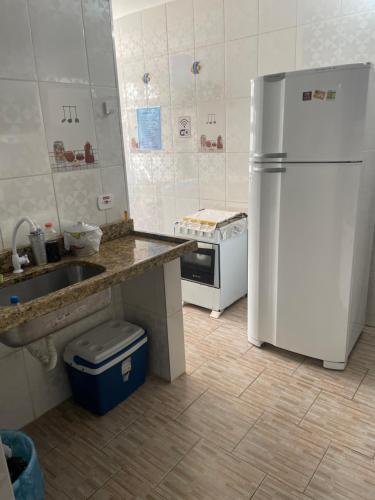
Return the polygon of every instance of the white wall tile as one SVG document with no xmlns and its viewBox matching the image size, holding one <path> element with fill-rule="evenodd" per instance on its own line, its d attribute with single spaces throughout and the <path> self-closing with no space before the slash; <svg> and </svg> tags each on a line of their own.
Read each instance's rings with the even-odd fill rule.
<svg viewBox="0 0 375 500">
<path fill-rule="evenodd" d="M 157 193 L 156 198 L 157 208 L 155 214 L 155 218 L 158 222 L 158 231 L 163 234 L 174 235 L 174 225 L 176 221 L 175 208 L 175 196 L 162 195 Z"/>
<path fill-rule="evenodd" d="M 101 166 L 116 165 L 121 165 L 123 162 L 123 155 L 120 125 L 120 113 L 118 101 L 118 93 L 116 88 L 92 87 L 92 94 L 94 114 L 95 131 L 96 135 L 100 162 Z M 106 109 L 109 114 L 105 114 L 104 104 L 106 105 Z"/>
<path fill-rule="evenodd" d="M 139 194 L 143 193 L 144 196 L 151 198 L 155 196 L 155 187 L 151 159 L 151 155 L 140 153 L 138 154 L 131 154 L 128 166 L 128 174 L 131 180 L 130 186 L 130 191 L 134 193 L 135 189 Z"/>
<path fill-rule="evenodd" d="M 17 429 L 25 425 L 34 418 L 33 410 L 24 362 L 23 352 L 20 350 L 12 354 L 1 359 L 0 366 L 0 401 L 2 402 L 0 416 L 0 427 L 3 428 Z"/>
<path fill-rule="evenodd" d="M 136 12 L 136 13 L 125 16 L 116 21 L 117 31 L 116 33 L 120 35 L 117 46 L 119 50 L 119 54 L 124 60 L 128 62 L 131 60 L 138 60 L 143 57 L 142 27 L 142 17 L 140 12 Z"/>
<path fill-rule="evenodd" d="M 224 44 L 208 46 L 207 47 L 197 48 L 195 52 L 195 59 L 200 62 L 201 68 L 199 74 L 195 76 L 196 84 L 196 94 L 197 100 L 206 100 L 223 99 L 225 91 L 224 73 L 225 55 Z"/>
<path fill-rule="evenodd" d="M 176 198 L 176 217 L 178 218 L 182 217 L 199 209 L 199 198 Z"/>
<path fill-rule="evenodd" d="M 226 120 L 227 142 L 227 152 L 249 152 L 250 128 L 250 99 L 242 98 L 243 99 L 226 100 Z"/>
<path fill-rule="evenodd" d="M 53 222 L 56 228 L 59 229 L 59 223 L 57 215 L 55 199 L 52 181 L 52 176 L 49 174 L 14 179 L 0 180 L 0 211 L 1 215 L 0 222 L 5 248 L 10 248 L 13 228 L 20 218 L 26 216 L 30 217 L 41 226 L 46 222 Z M 27 236 L 29 232 L 29 227 L 25 222 L 20 228 L 17 238 L 17 245 L 30 244 Z"/>
<path fill-rule="evenodd" d="M 166 18 L 166 12 L 164 4 L 159 6 L 142 11 L 142 19 L 143 47 L 145 57 L 153 57 L 167 53 L 167 41 Z"/>
<path fill-rule="evenodd" d="M 355 63 L 375 60 L 375 39 L 374 35 L 375 29 L 375 11 L 353 16 L 346 16 L 341 19 L 341 24 L 342 36 L 340 40 L 340 44 L 341 60 L 347 63 Z"/>
<path fill-rule="evenodd" d="M 185 104 L 191 104 L 195 97 L 195 83 L 194 76 L 191 71 L 191 67 L 194 61 L 194 52 L 191 51 L 170 55 L 169 63 L 170 67 L 170 78 L 171 100 L 172 105 Z"/>
<path fill-rule="evenodd" d="M 296 25 L 297 13 L 297 0 L 283 0 L 281 3 L 280 0 L 259 0 L 259 32 L 262 33 L 291 27 Z"/>
<path fill-rule="evenodd" d="M 223 0 L 205 0 L 203 3 L 202 0 L 194 0 L 194 18 L 195 40 L 196 47 L 220 43 L 224 41 L 224 17 Z"/>
<path fill-rule="evenodd" d="M 85 143 L 89 142 L 96 151 L 97 145 L 94 121 L 91 92 L 89 86 L 60 84 L 50 83 L 40 83 L 41 102 L 46 134 L 48 150 L 50 154 L 50 158 L 52 165 L 55 161 L 53 153 L 55 140 L 64 142 L 65 151 L 74 150 L 84 150 Z M 70 111 L 65 109 L 65 115 L 63 107 L 67 105 L 73 105 L 77 108 Z M 73 120 L 69 123 L 69 119 Z"/>
<path fill-rule="evenodd" d="M 150 81 L 146 86 L 146 92 L 148 100 L 148 104 L 151 106 L 160 105 L 170 106 L 170 95 L 169 72 L 169 62 L 167 54 L 159 57 L 145 59 L 145 72 L 150 73 Z"/>
<path fill-rule="evenodd" d="M 129 210 L 127 199 L 125 181 L 123 166 L 114 166 L 101 169 L 102 182 L 104 194 L 109 193 L 113 194 L 114 198 L 113 208 L 105 211 L 106 222 L 108 223 L 122 219 L 125 210 Z"/>
<path fill-rule="evenodd" d="M 310 24 L 298 27 L 296 45 L 296 65 L 297 69 L 309 68 L 337 64 L 339 61 L 340 55 L 339 51 L 341 37 L 340 32 L 341 19 L 331 19 L 318 23 Z"/>
<path fill-rule="evenodd" d="M 50 172 L 42 119 L 37 83 L 6 80 L 0 80 L 0 178 L 9 178 Z"/>
<path fill-rule="evenodd" d="M 375 10 L 375 0 L 342 0 L 342 13 L 343 15 L 355 13 L 363 11 Z"/>
<path fill-rule="evenodd" d="M 341 0 L 298 0 L 297 11 L 298 9 L 297 20 L 298 25 L 317 22 L 340 15 L 341 9 Z"/>
<path fill-rule="evenodd" d="M 226 204 L 225 200 L 216 200 L 204 199 L 200 199 L 199 209 L 206 209 L 221 210 L 225 210 L 226 208 Z"/>
<path fill-rule="evenodd" d="M 135 62 L 127 62 L 123 65 L 122 72 L 122 81 L 120 84 L 123 88 L 127 108 L 133 108 L 146 106 L 147 102 L 146 87 L 143 81 L 143 76 L 145 72 L 144 62 L 143 59 Z"/>
<path fill-rule="evenodd" d="M 89 70 L 91 84 L 109 86 L 116 86 L 112 35 L 111 21 L 110 14 L 110 4 L 108 0 L 82 0 L 85 35 Z"/>
<path fill-rule="evenodd" d="M 186 153 L 177 153 L 174 155 L 175 177 L 175 192 L 176 198 L 199 198 L 199 177 L 197 155 Z"/>
<path fill-rule="evenodd" d="M 227 40 L 232 40 L 244 37 L 255 35 L 258 33 L 258 0 L 224 0 L 225 18 L 225 36 Z"/>
<path fill-rule="evenodd" d="M 4 78 L 35 79 L 36 75 L 30 29 L 27 4 L 27 0 L 3 0 L 0 4 L 0 59 L 1 63 L 0 70 L 0 77 Z"/>
<path fill-rule="evenodd" d="M 247 214 L 248 212 L 248 203 L 243 203 L 227 201 L 226 204 L 226 210 L 242 212 Z"/>
<path fill-rule="evenodd" d="M 176 0 L 166 4 L 168 39 L 168 46 L 169 52 L 178 52 L 188 50 L 194 48 L 194 28 L 193 5 L 193 0 Z"/>
<path fill-rule="evenodd" d="M 211 153 L 209 154 L 203 153 L 197 155 L 198 166 L 199 170 L 199 191 L 201 199 L 218 200 L 225 200 L 225 155 L 218 153 Z"/>
<path fill-rule="evenodd" d="M 267 33 L 260 35 L 259 40 L 258 65 L 258 74 L 261 75 L 286 71 L 290 71 L 295 69 L 296 61 L 296 28 L 293 28 Z"/>
<path fill-rule="evenodd" d="M 58 210 L 62 228 L 69 224 L 81 221 L 88 223 L 102 224 L 106 222 L 105 211 L 99 211 L 97 204 L 97 196 L 103 193 L 101 178 L 99 169 L 93 169 L 91 170 L 73 171 L 54 174 L 54 181 Z"/>
<path fill-rule="evenodd" d="M 172 145 L 173 141 L 172 137 L 171 120 L 171 111 L 170 107 L 162 106 L 161 109 L 161 122 L 162 144 L 162 150 L 165 152 L 170 152 L 172 149 Z"/>
<path fill-rule="evenodd" d="M 227 202 L 239 202 L 246 203 L 248 199 L 249 166 L 249 153 L 228 153 L 226 159 L 226 198 Z"/>
<path fill-rule="evenodd" d="M 33 0 L 29 0 L 31 26 L 39 80 L 75 83 L 88 83 L 89 79 L 82 16 L 81 0 L 75 0 Z"/>
<path fill-rule="evenodd" d="M 153 181 L 155 185 L 156 191 L 156 195 L 162 198 L 163 196 L 170 197 L 174 196 L 174 190 L 175 180 L 174 169 L 173 156 L 170 154 L 153 154 L 151 158 L 151 166 L 153 177 Z"/>
<path fill-rule="evenodd" d="M 297 45 L 297 68 L 304 68 L 317 67 L 334 64 L 345 64 L 375 60 L 375 40 L 373 35 L 375 28 L 375 11 L 372 12 L 332 19 L 319 23 L 306 25 L 298 28 Z"/>
<path fill-rule="evenodd" d="M 228 42 L 226 46 L 226 62 L 225 66 L 226 72 L 226 97 L 231 98 L 246 97 L 250 95 L 250 80 L 257 76 L 258 66 L 258 38 L 254 36 Z"/>
</svg>

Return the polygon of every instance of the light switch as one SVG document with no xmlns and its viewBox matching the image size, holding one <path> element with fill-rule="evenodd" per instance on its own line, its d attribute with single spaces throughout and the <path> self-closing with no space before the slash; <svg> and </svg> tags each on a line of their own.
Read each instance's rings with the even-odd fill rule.
<svg viewBox="0 0 375 500">
<path fill-rule="evenodd" d="M 99 210 L 105 210 L 109 209 L 113 207 L 113 194 L 111 193 L 107 193 L 109 194 L 102 194 L 98 196 L 98 206 Z"/>
</svg>

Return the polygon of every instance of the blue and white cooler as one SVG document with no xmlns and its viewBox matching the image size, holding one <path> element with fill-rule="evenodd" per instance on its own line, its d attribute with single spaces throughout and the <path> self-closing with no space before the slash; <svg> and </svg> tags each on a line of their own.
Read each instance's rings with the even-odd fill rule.
<svg viewBox="0 0 375 500">
<path fill-rule="evenodd" d="M 102 415 L 124 400 L 145 382 L 147 367 L 147 337 L 145 331 L 140 327 L 125 321 L 109 321 L 99 325 L 68 344 L 64 353 L 64 360 L 66 365 L 74 399 L 80 404 L 95 414 Z"/>
</svg>

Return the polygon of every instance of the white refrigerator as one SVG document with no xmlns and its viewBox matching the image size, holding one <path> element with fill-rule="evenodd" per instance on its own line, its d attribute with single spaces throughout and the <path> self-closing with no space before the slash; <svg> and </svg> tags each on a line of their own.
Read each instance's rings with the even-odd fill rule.
<svg viewBox="0 0 375 500">
<path fill-rule="evenodd" d="M 325 368 L 344 369 L 349 355 L 364 325 L 374 221 L 375 159 L 375 112 L 373 70 L 371 64 L 356 64 L 258 77 L 251 84 L 251 111 L 249 208 L 248 325 L 248 341 L 259 347 L 266 342 L 284 349 L 323 360 Z"/>
</svg>

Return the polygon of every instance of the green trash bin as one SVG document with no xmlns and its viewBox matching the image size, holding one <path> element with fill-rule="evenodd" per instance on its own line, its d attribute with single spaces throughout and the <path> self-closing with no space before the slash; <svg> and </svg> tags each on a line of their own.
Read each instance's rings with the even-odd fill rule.
<svg viewBox="0 0 375 500">
<path fill-rule="evenodd" d="M 42 472 L 39 463 L 34 443 L 27 435 L 20 431 L 8 430 L 0 430 L 1 441 L 11 448 L 13 456 L 17 456 L 23 458 L 27 463 L 27 467 L 12 485 L 14 494 L 16 500 L 44 500 L 44 484 Z"/>
</svg>

